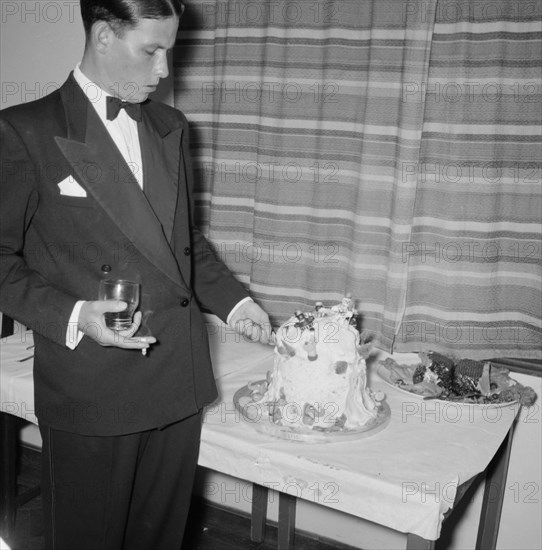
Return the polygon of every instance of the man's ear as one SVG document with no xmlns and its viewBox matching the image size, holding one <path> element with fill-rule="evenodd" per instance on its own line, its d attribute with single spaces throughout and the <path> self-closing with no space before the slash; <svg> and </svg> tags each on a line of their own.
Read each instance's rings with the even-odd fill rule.
<svg viewBox="0 0 542 550">
<path fill-rule="evenodd" d="M 112 41 L 115 37 L 115 33 L 107 21 L 98 21 L 92 26 L 90 36 L 91 42 L 97 52 L 104 54 L 109 50 L 110 45 Z"/>
</svg>

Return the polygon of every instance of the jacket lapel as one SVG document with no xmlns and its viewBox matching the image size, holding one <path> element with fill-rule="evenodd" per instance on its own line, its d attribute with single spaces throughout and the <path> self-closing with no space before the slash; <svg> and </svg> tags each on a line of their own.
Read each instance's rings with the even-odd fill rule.
<svg viewBox="0 0 542 550">
<path fill-rule="evenodd" d="M 144 193 L 158 219 L 161 223 L 166 239 L 171 243 L 180 182 L 179 175 L 180 146 L 183 128 L 179 127 L 162 135 L 160 131 L 162 129 L 161 122 L 153 112 L 153 104 L 147 101 L 142 110 L 143 120 L 138 126 L 143 168 Z"/>
<path fill-rule="evenodd" d="M 67 121 L 67 138 L 57 137 L 55 139 L 64 156 L 71 165 L 79 182 L 96 200 L 122 232 L 148 260 L 179 286 L 187 287 L 161 225 L 124 159 L 94 109 L 90 107 L 88 100 L 71 75 L 61 90 Z M 164 121 L 158 121 L 159 133 L 164 136 L 172 134 L 164 128 Z M 173 205 L 177 200 L 172 198 Z M 173 190 L 168 193 L 173 196 Z"/>
</svg>

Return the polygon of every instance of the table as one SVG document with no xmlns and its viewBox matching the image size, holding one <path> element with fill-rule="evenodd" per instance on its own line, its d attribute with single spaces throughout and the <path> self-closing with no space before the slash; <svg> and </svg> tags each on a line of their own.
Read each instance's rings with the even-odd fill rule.
<svg viewBox="0 0 542 550">
<path fill-rule="evenodd" d="M 254 483 L 252 537 L 261 541 L 265 520 L 267 489 L 279 490 L 279 548 L 292 548 L 296 498 L 302 498 L 375 522 L 408 534 L 407 545 L 409 549 L 433 548 L 444 520 L 472 482 L 486 472 L 486 486 L 478 536 L 477 548 L 495 548 L 504 491 L 494 488 L 504 488 L 514 423 L 519 407 L 482 407 L 422 400 L 389 387 L 369 368 L 371 386 L 384 391 L 392 413 L 389 424 L 385 429 L 370 437 L 324 444 L 307 444 L 272 438 L 259 432 L 254 424 L 243 419 L 233 404 L 233 393 L 249 382 L 263 378 L 272 365 L 273 351 L 271 347 L 248 342 L 210 315 L 207 323 L 220 398 L 205 412 L 199 461 L 199 465 Z M 31 360 L 19 362 L 20 358 L 28 355 L 33 336 L 29 333 L 8 337 L 2 343 L 1 408 L 4 428 L 3 443 L 7 447 L 13 440 L 13 433 L 5 427 L 16 415 L 34 423 L 31 369 Z M 3 503 L 3 520 L 9 524 L 13 500 Z M 12 475 L 4 466 L 2 472 Z"/>
</svg>

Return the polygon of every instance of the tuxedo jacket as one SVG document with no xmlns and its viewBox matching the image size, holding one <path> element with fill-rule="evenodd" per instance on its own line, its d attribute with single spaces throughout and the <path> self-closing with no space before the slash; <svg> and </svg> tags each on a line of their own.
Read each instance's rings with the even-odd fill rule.
<svg viewBox="0 0 542 550">
<path fill-rule="evenodd" d="M 181 111 L 147 100 L 142 107 L 143 121 L 139 124 L 144 176 L 143 192 L 87 97 L 70 75 L 63 87 L 42 99 L 0 111 L 1 152 L 0 241 L 0 310 L 34 330 L 35 344 L 34 374 L 36 414 L 40 422 L 53 428 L 89 435 L 120 435 L 163 426 L 194 414 L 217 397 L 201 307 L 207 309 L 225 320 L 230 310 L 248 294 L 223 263 L 217 259 L 203 235 L 194 228 L 191 217 L 193 177 L 189 151 L 188 123 Z M 66 329 L 76 300 L 97 300 L 100 280 L 107 278 L 136 280 L 141 286 L 140 309 L 143 319 L 138 335 L 151 334 L 158 340 L 144 357 L 140 351 L 101 346 L 85 335 L 75 350 L 66 348 Z"/>
</svg>

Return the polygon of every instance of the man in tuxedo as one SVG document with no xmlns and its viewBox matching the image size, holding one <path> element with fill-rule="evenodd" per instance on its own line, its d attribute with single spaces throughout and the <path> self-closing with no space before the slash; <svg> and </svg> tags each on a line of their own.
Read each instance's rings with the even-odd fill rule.
<svg viewBox="0 0 542 550">
<path fill-rule="evenodd" d="M 168 72 L 167 56 L 173 46 L 183 7 L 179 0 L 81 0 L 86 36 L 84 57 L 60 89 L 39 100 L 0 112 L 1 157 L 0 310 L 34 330 L 35 342 L 34 374 L 36 411 L 43 440 L 43 492 L 47 548 L 66 549 L 180 550 L 198 455 L 202 408 L 217 398 L 202 308 L 208 309 L 252 339 L 267 343 L 271 335 L 268 317 L 213 253 L 207 241 L 192 223 L 192 174 L 187 118 L 179 111 L 147 99 Z M 96 300 L 101 279 L 137 280 L 141 289 L 140 305 L 130 328 L 116 333 L 105 326 L 103 313 L 125 309 L 122 302 Z"/>
</svg>

